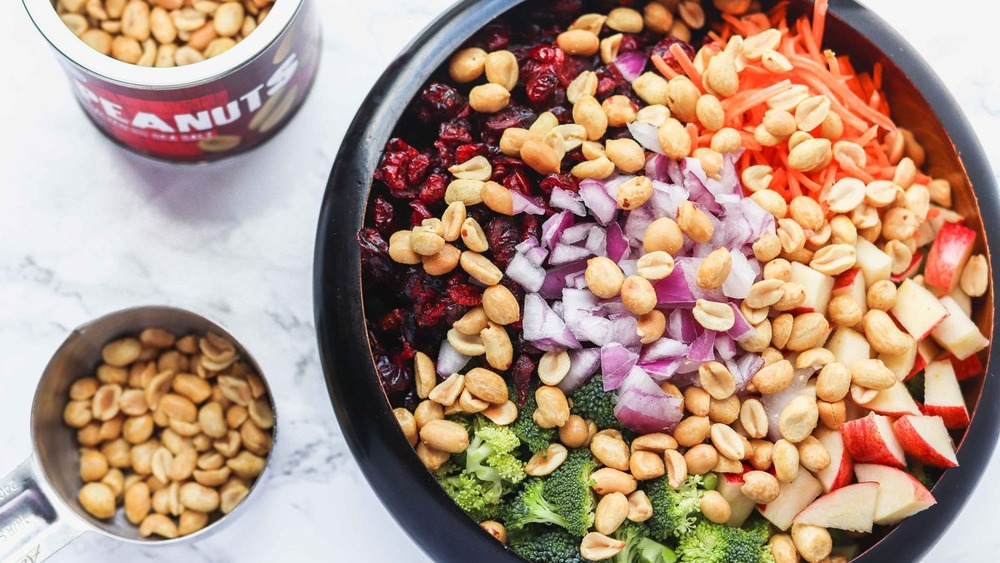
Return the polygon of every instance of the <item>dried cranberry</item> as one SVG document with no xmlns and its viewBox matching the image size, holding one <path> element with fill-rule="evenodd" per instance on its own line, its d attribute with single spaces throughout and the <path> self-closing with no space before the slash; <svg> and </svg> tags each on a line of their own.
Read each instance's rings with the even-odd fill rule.
<svg viewBox="0 0 1000 563">
<path fill-rule="evenodd" d="M 530 182 L 525 174 L 520 170 L 512 170 L 503 180 L 503 185 L 509 189 L 527 196 L 531 195 L 532 190 Z"/>
<path fill-rule="evenodd" d="M 433 205 L 442 201 L 446 191 L 448 181 L 445 175 L 438 173 L 431 173 L 427 178 L 420 190 L 419 197 L 421 201 L 428 205 Z"/>
<path fill-rule="evenodd" d="M 557 0 L 551 8 L 552 13 L 559 19 L 565 21 L 574 19 L 579 16 L 583 9 L 582 0 Z"/>
<path fill-rule="evenodd" d="M 504 130 L 511 128 L 527 128 L 537 119 L 537 114 L 529 108 L 515 104 L 511 104 L 506 108 L 490 116 L 484 123 L 484 140 L 494 145 L 498 141 Z"/>
<path fill-rule="evenodd" d="M 559 84 L 558 77 L 554 68 L 549 65 L 538 70 L 525 84 L 526 93 L 529 100 L 537 104 L 545 103 L 553 99 L 554 95 Z"/>
<path fill-rule="evenodd" d="M 387 393 L 401 393 L 406 391 L 410 386 L 413 380 L 412 375 L 407 369 L 386 355 L 377 355 L 375 358 L 375 368 L 382 382 L 383 388 Z"/>
<path fill-rule="evenodd" d="M 523 354 L 518 356 L 512 368 L 512 376 L 515 386 L 518 407 L 522 407 L 527 399 L 530 391 L 530 383 L 532 374 L 536 368 L 536 363 L 528 356 Z"/>
<path fill-rule="evenodd" d="M 422 303 L 415 305 L 415 312 L 417 320 L 417 324 L 422 327 L 431 327 L 443 323 L 450 325 L 459 319 L 469 309 L 444 298 L 439 301 Z"/>
<path fill-rule="evenodd" d="M 532 238 L 540 239 L 542 220 L 538 215 L 531 215 L 525 214 L 521 216 L 521 234 L 518 243 Z"/>
<path fill-rule="evenodd" d="M 364 228 L 359 230 L 357 236 L 361 254 L 361 260 L 364 271 L 374 277 L 377 282 L 395 290 L 399 288 L 400 282 L 397 265 L 388 255 L 388 244 L 376 228 Z"/>
<path fill-rule="evenodd" d="M 454 88 L 446 84 L 438 83 L 432 83 L 421 93 L 419 101 L 418 118 L 425 122 L 439 121 L 453 118 L 461 112 L 466 103 L 465 98 Z"/>
<path fill-rule="evenodd" d="M 686 42 L 672 37 L 666 37 L 653 47 L 651 55 L 659 55 L 673 69 L 679 73 L 683 73 L 683 69 L 677 61 L 675 56 L 670 51 L 670 47 L 674 44 L 679 44 L 681 48 L 687 55 L 689 59 L 693 59 L 695 56 L 694 48 Z"/>
<path fill-rule="evenodd" d="M 516 253 L 515 246 L 521 241 L 520 232 L 513 217 L 495 217 L 486 225 L 485 232 L 489 246 L 493 254 L 493 261 L 501 270 L 505 270 Z"/>
<path fill-rule="evenodd" d="M 622 76 L 614 64 L 610 64 L 597 69 L 596 74 L 598 78 L 597 96 L 602 98 L 608 96 L 616 94 L 627 94 L 631 93 L 631 89 L 630 85 Z"/>
<path fill-rule="evenodd" d="M 460 146 L 455 150 L 454 157 L 454 161 L 457 165 L 465 162 L 476 156 L 483 156 L 488 152 L 485 144 L 466 144 Z"/>
<path fill-rule="evenodd" d="M 379 323 L 380 328 L 384 331 L 388 332 L 401 331 L 407 316 L 407 311 L 401 308 L 396 308 L 383 316 Z"/>
<path fill-rule="evenodd" d="M 421 183 L 425 176 L 430 166 L 430 158 L 425 154 L 419 154 L 411 160 L 406 172 L 406 179 L 409 186 L 415 186 Z"/>
<path fill-rule="evenodd" d="M 624 34 L 620 43 L 618 52 L 620 53 L 636 51 L 640 50 L 640 43 L 639 39 L 636 35 L 628 34 Z"/>
<path fill-rule="evenodd" d="M 551 113 L 556 117 L 560 124 L 566 124 L 571 123 L 573 119 L 571 110 L 563 105 L 558 105 L 553 107 L 548 110 Z"/>
<path fill-rule="evenodd" d="M 426 219 L 432 218 L 434 215 L 423 201 L 419 200 L 414 200 L 410 202 L 410 207 L 412 208 L 413 212 L 411 216 L 411 226 L 418 226 Z"/>
<path fill-rule="evenodd" d="M 568 57 L 562 65 L 558 72 L 561 85 L 565 88 L 582 72 L 589 69 L 593 66 L 590 58 L 576 57 Z"/>
<path fill-rule="evenodd" d="M 388 236 L 397 230 L 397 221 L 392 204 L 380 195 L 375 198 L 374 207 L 374 223 L 379 232 L 383 237 Z"/>
<path fill-rule="evenodd" d="M 471 307 L 478 306 L 482 301 L 482 290 L 470 284 L 461 284 L 447 288 L 447 296 L 454 302 L 460 305 Z"/>
<path fill-rule="evenodd" d="M 413 161 L 421 156 L 419 152 L 401 139 L 393 138 L 388 143 L 380 165 L 374 174 L 374 178 L 383 181 L 390 189 L 393 196 L 407 198 L 411 198 L 416 194 L 412 191 L 413 186 L 407 181 L 410 176 L 409 169 Z M 418 163 L 418 169 L 422 165 Z"/>
<path fill-rule="evenodd" d="M 455 119 L 442 123 L 439 129 L 439 140 L 453 148 L 465 144 L 472 143 L 473 139 L 470 131 L 471 127 L 469 121 L 465 119 Z"/>
<path fill-rule="evenodd" d="M 489 52 L 506 49 L 509 45 L 510 41 L 510 27 L 497 23 L 491 23 L 483 28 L 482 34 L 486 37 L 486 48 Z"/>
<path fill-rule="evenodd" d="M 571 174 L 550 174 L 543 179 L 539 185 L 540 189 L 546 194 L 551 194 L 552 190 L 557 187 L 567 191 L 577 192 L 579 189 L 579 180 Z"/>
<path fill-rule="evenodd" d="M 565 51 L 554 45 L 543 45 L 536 45 L 529 53 L 531 60 L 544 65 L 552 65 L 557 68 L 561 66 L 565 59 Z"/>
</svg>

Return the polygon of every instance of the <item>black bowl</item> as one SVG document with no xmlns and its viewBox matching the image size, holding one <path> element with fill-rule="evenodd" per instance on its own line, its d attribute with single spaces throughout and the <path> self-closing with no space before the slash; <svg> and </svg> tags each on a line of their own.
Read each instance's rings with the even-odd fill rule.
<svg viewBox="0 0 1000 563">
<path fill-rule="evenodd" d="M 321 358 L 335 412 L 351 449 L 373 489 L 404 529 L 436 561 L 518 561 L 522 560 L 483 531 L 439 487 L 401 434 L 375 371 L 365 323 L 360 257 L 356 234 L 363 222 L 375 168 L 383 149 L 408 104 L 432 74 L 479 28 L 523 0 L 466 0 L 452 7 L 421 33 L 387 69 L 360 108 L 344 140 L 330 176 L 321 211 L 315 253 L 314 287 L 315 315 Z M 978 252 L 987 252 L 983 224 L 1000 224 L 1000 200 L 990 165 L 969 123 L 943 84 L 909 44 L 877 16 L 852 0 L 831 0 L 826 33 L 827 45 L 850 55 L 856 67 L 864 69 L 879 61 L 885 69 L 884 80 L 897 123 L 912 130 L 933 157 L 927 162 L 933 175 L 950 179 L 955 189 L 955 208 L 971 217 L 967 224 L 980 232 Z M 972 422 L 959 445 L 959 467 L 947 470 L 932 491 L 939 504 L 905 521 L 855 559 L 859 562 L 915 561 L 939 539 L 968 499 L 991 457 L 1000 427 L 1000 384 L 988 363 L 988 375 L 963 383 L 969 404 L 975 405 Z M 987 336 L 993 336 L 992 286 L 977 320 Z M 811 3 L 796 0 L 792 10 L 811 10 Z"/>
</svg>

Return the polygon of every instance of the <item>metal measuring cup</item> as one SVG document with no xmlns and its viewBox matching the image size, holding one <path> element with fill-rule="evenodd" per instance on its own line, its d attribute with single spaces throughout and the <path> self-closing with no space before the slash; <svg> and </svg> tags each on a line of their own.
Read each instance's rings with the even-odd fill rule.
<svg viewBox="0 0 1000 563">
<path fill-rule="evenodd" d="M 124 542 L 148 545 L 171 545 L 195 540 L 218 530 L 224 521 L 231 522 L 232 516 L 245 510 L 244 506 L 264 479 L 277 436 L 277 411 L 264 375 L 253 358 L 229 332 L 217 324 L 192 312 L 170 307 L 145 306 L 112 313 L 85 324 L 74 330 L 56 352 L 44 370 L 35 393 L 31 413 L 32 455 L 9 474 L 0 478 L 0 563 L 36 563 L 45 559 L 85 532 L 97 532 Z M 77 378 L 92 373 L 101 360 L 101 350 L 106 343 L 126 335 L 137 335 L 141 330 L 151 327 L 162 328 L 179 335 L 216 333 L 233 343 L 239 355 L 262 379 L 275 416 L 271 448 L 265 461 L 265 469 L 254 481 L 247 496 L 232 512 L 213 521 L 198 532 L 171 540 L 140 537 L 137 526 L 128 522 L 121 508 L 111 520 L 100 520 L 86 513 L 75 498 L 83 484 L 76 459 L 75 431 L 63 423 L 63 411 L 68 401 L 68 388 Z"/>
</svg>

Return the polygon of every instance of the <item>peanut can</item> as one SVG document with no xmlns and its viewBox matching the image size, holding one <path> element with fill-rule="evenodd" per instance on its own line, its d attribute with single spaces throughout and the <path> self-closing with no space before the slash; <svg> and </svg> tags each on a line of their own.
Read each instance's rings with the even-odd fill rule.
<svg viewBox="0 0 1000 563">
<path fill-rule="evenodd" d="M 72 92 L 89 118 L 105 135 L 126 148 L 146 156 L 174 162 L 209 162 L 247 151 L 271 138 L 287 123 L 302 104 L 316 76 L 321 48 L 319 19 L 312 0 L 277 0 L 260 26 L 228 51 L 194 64 L 167 68 L 145 67 L 122 62 L 93 49 L 76 36 L 59 17 L 51 0 L 22 0 L 36 27 L 53 47 L 69 79 Z"/>
</svg>

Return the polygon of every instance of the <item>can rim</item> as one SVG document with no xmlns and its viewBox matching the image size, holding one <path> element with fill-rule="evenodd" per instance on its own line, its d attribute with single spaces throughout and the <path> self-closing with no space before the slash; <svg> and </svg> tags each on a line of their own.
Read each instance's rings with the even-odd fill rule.
<svg viewBox="0 0 1000 563">
<path fill-rule="evenodd" d="M 227 51 L 215 57 L 191 65 L 164 68 L 144 67 L 120 61 L 95 50 L 81 40 L 62 22 L 51 0 L 23 0 L 23 4 L 36 27 L 55 50 L 78 67 L 101 78 L 121 85 L 151 89 L 170 89 L 194 86 L 216 79 L 229 73 L 255 58 L 275 42 L 297 14 L 305 0 L 276 0 L 264 21 L 249 36 Z"/>
</svg>

